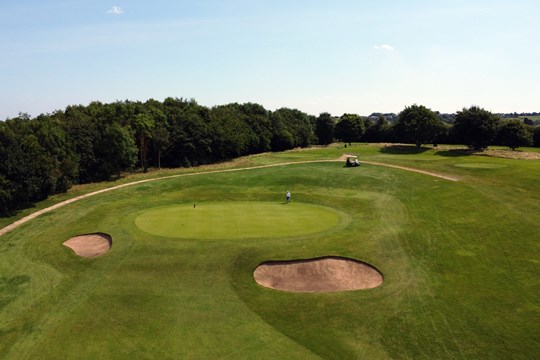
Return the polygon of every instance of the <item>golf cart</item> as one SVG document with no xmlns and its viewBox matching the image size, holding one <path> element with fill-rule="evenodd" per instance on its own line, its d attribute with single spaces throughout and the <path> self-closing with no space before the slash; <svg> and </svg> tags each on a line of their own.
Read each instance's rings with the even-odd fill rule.
<svg viewBox="0 0 540 360">
<path fill-rule="evenodd" d="M 358 157 L 356 156 L 348 156 L 346 160 L 346 167 L 355 167 L 360 166 L 360 162 L 358 161 Z"/>
</svg>

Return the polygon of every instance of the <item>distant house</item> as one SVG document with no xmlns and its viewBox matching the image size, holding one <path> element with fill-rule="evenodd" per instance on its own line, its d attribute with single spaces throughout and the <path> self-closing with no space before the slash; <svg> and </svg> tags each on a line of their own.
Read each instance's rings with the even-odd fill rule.
<svg viewBox="0 0 540 360">
<path fill-rule="evenodd" d="M 379 119 L 380 116 L 382 116 L 389 122 L 393 122 L 397 121 L 398 117 L 398 115 L 394 113 L 373 113 L 367 117 L 370 121 L 375 122 Z"/>
</svg>

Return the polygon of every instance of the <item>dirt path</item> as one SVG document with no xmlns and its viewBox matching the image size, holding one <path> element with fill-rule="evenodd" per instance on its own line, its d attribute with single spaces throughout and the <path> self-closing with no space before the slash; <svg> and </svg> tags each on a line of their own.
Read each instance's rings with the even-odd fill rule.
<svg viewBox="0 0 540 360">
<path fill-rule="evenodd" d="M 396 165 L 367 161 L 362 161 L 361 163 L 387 167 L 399 169 L 418 173 L 451 181 L 458 181 L 461 179 L 460 178 L 453 176 L 436 173 L 408 167 Z"/>
<path fill-rule="evenodd" d="M 362 164 L 369 164 L 378 166 L 382 166 L 399 169 L 419 173 L 451 181 L 459 181 L 460 178 L 453 176 L 442 174 L 426 171 L 414 168 L 402 166 L 383 163 L 378 162 L 366 161 L 361 161 Z M 346 161 L 347 157 L 355 155 L 346 154 L 341 155 L 343 156 L 333 161 Z"/>
<path fill-rule="evenodd" d="M 275 164 L 263 165 L 241 168 L 214 170 L 202 172 L 184 174 L 180 174 L 162 177 L 142 180 L 115 186 L 75 197 L 35 212 L 16 221 L 5 227 L 0 230 L 0 237 L 27 222 L 41 215 L 83 199 L 106 192 L 118 189 L 143 183 L 167 179 L 190 176 L 240 171 L 273 167 L 297 164 L 333 162 L 341 162 L 348 155 L 345 154 L 339 158 L 332 160 L 316 160 L 306 161 L 288 162 Z M 395 168 L 415 172 L 452 181 L 460 181 L 455 177 L 444 175 L 407 167 L 375 162 L 363 161 L 360 163 Z"/>
</svg>

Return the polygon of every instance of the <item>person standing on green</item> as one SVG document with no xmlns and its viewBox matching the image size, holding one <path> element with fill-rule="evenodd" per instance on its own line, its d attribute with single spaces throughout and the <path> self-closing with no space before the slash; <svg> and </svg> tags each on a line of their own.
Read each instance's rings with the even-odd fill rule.
<svg viewBox="0 0 540 360">
<path fill-rule="evenodd" d="M 286 203 L 289 203 L 291 198 L 291 194 L 290 191 L 287 191 L 286 194 Z"/>
</svg>

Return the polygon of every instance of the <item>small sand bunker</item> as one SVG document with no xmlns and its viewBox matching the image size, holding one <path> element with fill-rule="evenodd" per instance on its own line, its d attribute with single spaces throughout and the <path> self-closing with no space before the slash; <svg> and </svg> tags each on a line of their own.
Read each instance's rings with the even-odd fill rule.
<svg viewBox="0 0 540 360">
<path fill-rule="evenodd" d="M 356 260 L 338 257 L 326 257 L 315 259 L 267 262 L 263 263 L 256 268 L 253 275 L 256 282 L 264 287 L 291 292 L 335 292 L 374 288 L 382 284 L 383 276 L 377 269 L 370 265 Z"/>
<path fill-rule="evenodd" d="M 109 251 L 112 245 L 112 238 L 110 235 L 103 233 L 95 233 L 91 234 L 81 235 L 71 238 L 62 244 L 72 249 L 79 256 L 87 258 L 91 258 L 99 256 Z"/>
</svg>

